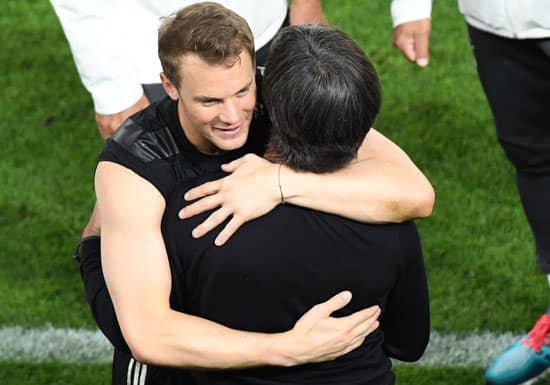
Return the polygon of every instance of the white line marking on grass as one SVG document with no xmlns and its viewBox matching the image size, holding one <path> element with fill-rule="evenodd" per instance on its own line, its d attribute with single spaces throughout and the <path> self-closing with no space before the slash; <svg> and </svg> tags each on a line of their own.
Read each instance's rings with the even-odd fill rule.
<svg viewBox="0 0 550 385">
<path fill-rule="evenodd" d="M 83 329 L 65 329 L 48 326 L 43 328 L 33 329 L 18 327 L 8 327 L 0 328 L 0 361 L 37 362 L 55 361 L 71 363 L 110 363 L 112 358 L 112 348 L 110 344 L 100 331 L 95 331 Z M 429 346 L 422 359 L 413 365 L 419 365 L 433 367 L 474 367 L 483 368 L 489 365 L 499 352 L 522 336 L 510 333 L 498 334 L 486 332 L 481 333 L 455 334 L 443 334 L 432 331 Z M 405 363 L 394 361 L 398 366 Z"/>
<path fill-rule="evenodd" d="M 417 365 L 436 367 L 458 367 L 481 368 L 487 367 L 498 354 L 505 348 L 523 336 L 511 333 L 498 334 L 489 332 L 478 333 L 474 332 L 463 334 L 443 334 L 432 330 L 428 347 L 423 357 L 418 362 L 412 364 Z M 395 361 L 394 363 L 398 365 L 408 364 Z"/>
<path fill-rule="evenodd" d="M 110 344 L 100 331 L 96 331 L 81 329 L 65 329 L 48 326 L 43 328 L 35 329 L 16 327 L 8 327 L 0 328 L 0 361 L 37 362 L 55 361 L 71 363 L 107 363 L 112 361 L 112 348 Z"/>
</svg>

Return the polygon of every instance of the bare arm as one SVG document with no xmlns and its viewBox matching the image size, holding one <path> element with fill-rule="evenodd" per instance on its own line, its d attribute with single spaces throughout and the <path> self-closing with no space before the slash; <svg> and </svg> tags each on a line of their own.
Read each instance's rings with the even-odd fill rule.
<svg viewBox="0 0 550 385">
<path fill-rule="evenodd" d="M 377 310 L 369 309 L 338 319 L 329 316 L 332 312 L 349 302 L 349 293 L 337 296 L 328 301 L 313 308 L 300 319 L 292 330 L 284 333 L 266 334 L 237 331 L 207 320 L 174 311 L 170 308 L 169 301 L 171 278 L 168 261 L 160 229 L 160 222 L 165 206 L 162 196 L 152 185 L 126 168 L 110 162 L 100 162 L 96 174 L 96 188 L 102 236 L 102 260 L 106 281 L 123 336 L 135 358 L 143 362 L 170 366 L 212 368 L 232 368 L 262 365 L 273 365 L 286 366 L 333 359 L 352 350 L 361 344 L 365 336 L 377 326 L 370 318 Z"/>
<path fill-rule="evenodd" d="M 111 114 L 103 114 L 96 112 L 95 117 L 96 122 L 100 135 L 104 139 L 109 138 L 120 126 L 126 119 L 135 113 L 147 107 L 150 103 L 148 99 L 145 94 L 142 94 L 138 101 L 119 112 Z"/>
<path fill-rule="evenodd" d="M 290 25 L 303 24 L 327 24 L 327 20 L 322 9 L 321 0 L 293 0 L 290 5 L 289 17 L 289 21 Z"/>
<path fill-rule="evenodd" d="M 404 152 L 395 144 L 374 129 L 370 129 L 358 153 L 358 159 L 343 169 L 333 173 L 323 174 L 296 172 L 284 166 L 281 177 L 281 184 L 286 201 L 293 204 L 339 215 L 364 222 L 372 223 L 399 222 L 409 219 L 430 216 L 434 201 L 434 192 L 428 180 Z"/>
<path fill-rule="evenodd" d="M 252 155 L 248 155 L 223 167 L 231 175 L 216 181 L 209 182 L 190 190 L 184 197 L 188 200 L 203 198 L 180 211 L 180 217 L 187 218 L 207 210 L 218 208 L 210 217 L 193 231 L 194 236 L 199 237 L 213 229 L 231 215 L 233 217 L 216 239 L 216 244 L 221 245 L 245 222 L 265 214 L 281 202 L 280 189 L 282 191 L 286 202 L 370 223 L 398 222 L 413 218 L 426 217 L 430 215 L 434 202 L 434 191 L 428 180 L 404 152 L 395 144 L 375 130 L 371 129 L 358 153 L 358 160 L 344 168 L 333 173 L 319 174 L 294 171 L 284 165 L 281 170 L 279 190 L 278 165 Z"/>
<path fill-rule="evenodd" d="M 110 137 L 113 133 L 128 116 L 146 107 L 149 103 L 143 92 L 132 54 L 132 47 L 126 40 L 126 28 L 123 20 L 116 21 L 120 14 L 115 1 L 109 0 L 89 0 L 85 1 L 59 0 L 50 0 L 60 21 L 68 41 L 82 82 L 91 95 L 94 102 L 95 116 L 100 135 L 104 138 Z"/>
</svg>

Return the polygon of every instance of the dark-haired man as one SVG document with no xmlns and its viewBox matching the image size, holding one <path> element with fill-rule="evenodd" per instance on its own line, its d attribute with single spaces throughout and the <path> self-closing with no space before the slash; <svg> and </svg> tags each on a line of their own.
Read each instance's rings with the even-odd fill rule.
<svg viewBox="0 0 550 385">
<path fill-rule="evenodd" d="M 475 59 L 472 64 L 476 69 L 494 118 L 496 134 L 504 152 L 515 168 L 518 194 L 535 242 L 535 258 L 538 269 L 545 275 L 550 286 L 550 206 L 548 202 L 550 195 L 550 121 L 548 117 L 548 107 L 550 103 L 550 2 L 543 0 L 527 0 L 520 2 L 512 0 L 458 0 L 458 6 L 465 19 L 472 50 Z M 518 385 L 533 379 L 550 368 L 550 306 L 548 306 L 529 332 L 503 350 L 485 371 L 485 382 L 491 385 Z M 392 0 L 392 15 L 394 26 L 393 38 L 395 46 L 399 48 L 408 59 L 422 66 L 428 65 L 429 51 L 431 0 Z M 524 279 L 518 273 L 513 279 Z"/>
<path fill-rule="evenodd" d="M 275 332 L 289 329 L 296 319 L 316 303 L 346 288 L 353 292 L 353 301 L 337 313 L 342 317 L 376 303 L 383 309 L 381 327 L 368 336 L 357 350 L 333 361 L 293 367 L 257 368 L 244 370 L 191 372 L 192 384 L 366 384 L 389 385 L 395 383 L 389 357 L 410 361 L 419 359 L 427 345 L 429 337 L 429 317 L 428 294 L 420 241 L 413 222 L 379 225 L 365 224 L 330 214 L 285 204 L 239 229 L 223 247 L 212 247 L 213 235 L 193 240 L 191 230 L 204 216 L 180 222 L 174 216 L 167 220 L 167 226 L 178 229 L 179 236 L 173 243 L 174 257 L 169 256 L 172 275 L 182 278 L 172 286 L 172 298 L 188 312 L 235 328 L 260 332 Z M 322 26 L 292 26 L 282 30 L 273 43 L 263 81 L 264 103 L 273 125 L 270 140 L 271 152 L 270 157 L 291 170 L 321 173 L 334 172 L 358 160 L 359 150 L 379 111 L 381 96 L 380 84 L 374 68 L 360 48 L 345 34 L 334 27 Z M 176 205 L 167 207 L 168 212 L 177 209 Z"/>
</svg>

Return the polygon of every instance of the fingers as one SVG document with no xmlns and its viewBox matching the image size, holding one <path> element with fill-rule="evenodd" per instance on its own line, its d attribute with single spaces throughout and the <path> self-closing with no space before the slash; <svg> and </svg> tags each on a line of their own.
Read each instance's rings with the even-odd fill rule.
<svg viewBox="0 0 550 385">
<path fill-rule="evenodd" d="M 351 300 L 352 296 L 351 292 L 347 291 L 343 291 L 335 295 L 328 300 L 322 303 L 315 305 L 310 311 L 312 316 L 324 317 L 328 317 L 334 312 L 346 306 Z"/>
<path fill-rule="evenodd" d="M 349 344 L 344 347 L 343 350 L 336 352 L 335 358 L 348 353 L 354 350 L 362 345 L 367 336 L 376 330 L 379 326 L 379 321 L 375 319 L 371 322 L 365 322 L 357 326 L 351 333 L 351 338 Z"/>
<path fill-rule="evenodd" d="M 227 164 L 221 166 L 222 170 L 229 173 L 233 173 L 234 172 L 243 165 L 250 164 L 255 165 L 258 160 L 261 162 L 268 162 L 260 156 L 251 153 L 247 153 L 239 158 Z"/>
<path fill-rule="evenodd" d="M 426 67 L 429 62 L 429 33 L 424 32 L 417 34 L 415 34 L 414 39 L 414 43 L 416 51 L 416 64 L 421 67 Z"/>
<path fill-rule="evenodd" d="M 344 291 L 337 294 L 326 301 L 317 305 L 319 312 L 323 315 L 329 316 L 329 315 L 345 306 L 351 301 L 352 295 L 351 291 Z"/>
<path fill-rule="evenodd" d="M 379 310 L 375 315 L 367 318 L 355 326 L 352 331 L 352 335 L 356 336 L 356 338 L 364 338 L 378 328 L 379 324 L 378 318 L 380 314 Z"/>
<path fill-rule="evenodd" d="M 415 62 L 416 58 L 416 54 L 414 48 L 414 44 L 412 39 L 407 39 L 409 40 L 401 40 L 397 41 L 395 45 L 399 49 L 400 49 L 403 54 L 407 59 L 408 60 L 412 62 Z"/>
<path fill-rule="evenodd" d="M 342 341 L 344 342 L 340 348 L 334 351 L 330 358 L 334 359 L 342 355 L 346 354 L 362 345 L 366 337 L 376 330 L 379 326 L 378 318 L 380 314 L 380 310 L 378 306 L 374 306 L 355 313 L 350 316 L 342 318 L 334 319 L 335 322 L 341 322 L 346 323 L 346 328 L 345 326 Z M 350 317 L 357 316 L 358 314 L 362 317 L 359 323 Z"/>
<path fill-rule="evenodd" d="M 394 39 L 394 44 L 403 54 L 408 60 L 415 63 L 421 67 L 426 67 L 429 62 L 429 34 L 425 33 L 417 34 L 406 33 L 408 34 L 397 35 Z"/>
<path fill-rule="evenodd" d="M 416 59 L 416 54 L 415 50 L 413 34 L 409 31 L 407 29 L 405 25 L 399 25 L 394 29 L 392 41 L 395 47 L 398 48 L 409 61 L 414 62 Z"/>
<path fill-rule="evenodd" d="M 220 205 L 219 196 L 213 195 L 219 191 L 221 180 L 216 180 L 214 181 L 208 182 L 187 191 L 184 196 L 184 200 L 190 201 L 202 198 L 196 202 L 181 209 L 178 214 L 180 219 L 185 219 L 201 213 L 208 210 L 214 209 Z"/>
<path fill-rule="evenodd" d="M 332 360 L 359 347 L 368 335 L 378 328 L 379 324 L 377 319 L 380 314 L 380 309 L 377 305 L 356 312 L 346 317 L 330 317 L 331 313 L 347 305 L 351 299 L 351 292 L 345 291 L 334 296 L 328 300 L 313 307 L 298 320 L 293 329 L 294 343 L 299 342 L 298 353 L 295 357 L 298 363 L 317 362 Z"/>
<path fill-rule="evenodd" d="M 208 218 L 203 222 L 192 230 L 192 235 L 195 238 L 199 238 L 213 229 L 225 221 L 231 214 L 231 212 L 225 208 L 222 207 L 210 214 Z M 202 200 L 208 199 L 207 197 Z"/>
<path fill-rule="evenodd" d="M 363 344 L 366 337 L 376 330 L 379 325 L 379 321 L 374 318 L 370 318 L 354 327 L 350 327 L 349 320 L 340 318 L 332 318 L 333 322 L 344 326 L 338 328 L 333 325 L 334 330 L 339 330 L 338 338 L 336 339 L 332 349 L 325 351 L 327 352 L 312 359 L 311 362 L 318 362 L 332 360 L 348 353 L 356 349 Z"/>
<path fill-rule="evenodd" d="M 223 171 L 230 173 L 234 172 L 243 162 L 244 161 L 244 157 L 241 157 L 227 164 L 223 164 L 221 167 Z"/>
<path fill-rule="evenodd" d="M 215 195 L 211 195 L 203 198 L 194 203 L 187 206 L 179 211 L 178 215 L 180 219 L 186 219 L 209 210 L 215 209 L 220 206 L 220 200 L 219 196 Z"/>
<path fill-rule="evenodd" d="M 330 298 L 330 299 L 322 303 L 320 303 L 314 306 L 303 315 L 298 321 L 298 323 L 313 324 L 319 320 L 323 318 L 328 318 L 335 311 L 347 305 L 350 301 L 352 296 L 351 292 L 347 291 L 343 291 Z"/>
<path fill-rule="evenodd" d="M 222 246 L 245 222 L 237 216 L 233 216 L 233 217 L 216 238 L 214 242 L 216 246 Z"/>
<path fill-rule="evenodd" d="M 429 38 L 431 31 L 431 20 L 427 18 L 404 23 L 395 27 L 392 37 L 393 45 L 398 48 L 409 61 L 414 62 L 421 67 L 427 66 L 429 62 Z"/>
<path fill-rule="evenodd" d="M 349 322 L 352 328 L 358 327 L 363 324 L 369 325 L 376 321 L 380 314 L 380 308 L 376 305 L 356 312 L 348 316 L 340 318 L 341 319 Z"/>
<path fill-rule="evenodd" d="M 190 201 L 201 198 L 205 196 L 211 195 L 219 191 L 221 184 L 221 179 L 220 179 L 204 183 L 201 185 L 193 188 L 187 191 L 184 196 L 184 200 Z"/>
</svg>

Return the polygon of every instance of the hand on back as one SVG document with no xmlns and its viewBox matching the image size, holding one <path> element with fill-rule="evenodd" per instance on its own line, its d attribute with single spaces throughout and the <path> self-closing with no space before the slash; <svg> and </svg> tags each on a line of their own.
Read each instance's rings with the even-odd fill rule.
<svg viewBox="0 0 550 385">
<path fill-rule="evenodd" d="M 189 201 L 199 199 L 180 211 L 180 218 L 185 219 L 209 210 L 216 209 L 207 219 L 193 230 L 193 236 L 197 238 L 202 236 L 215 228 L 231 216 L 232 218 L 222 231 L 216 236 L 215 244 L 221 246 L 246 222 L 264 215 L 269 212 L 281 202 L 277 176 L 278 165 L 253 154 L 248 154 L 222 167 L 224 171 L 232 173 L 230 175 L 220 179 L 205 183 L 188 191 L 185 195 L 185 199 Z"/>
</svg>

